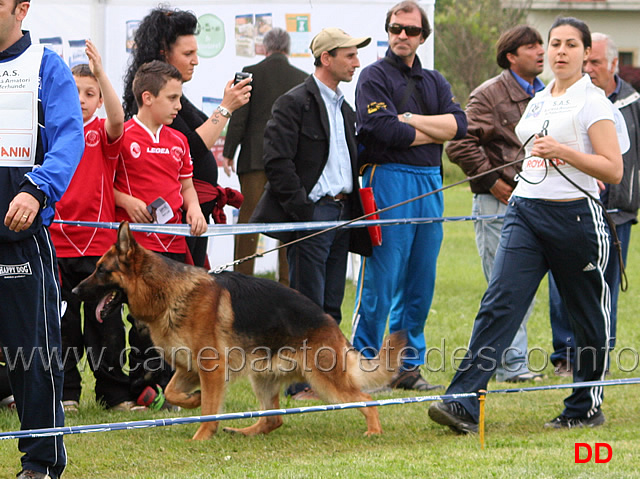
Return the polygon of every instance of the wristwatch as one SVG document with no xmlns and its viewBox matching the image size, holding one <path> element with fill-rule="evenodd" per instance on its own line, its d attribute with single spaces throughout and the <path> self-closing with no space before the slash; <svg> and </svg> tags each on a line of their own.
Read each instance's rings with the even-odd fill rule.
<svg viewBox="0 0 640 479">
<path fill-rule="evenodd" d="M 232 114 L 229 110 L 221 105 L 219 105 L 216 109 L 223 117 L 227 118 L 231 118 Z"/>
<path fill-rule="evenodd" d="M 411 112 L 405 112 L 403 115 L 404 121 L 405 123 L 409 123 L 412 117 L 413 116 Z"/>
</svg>

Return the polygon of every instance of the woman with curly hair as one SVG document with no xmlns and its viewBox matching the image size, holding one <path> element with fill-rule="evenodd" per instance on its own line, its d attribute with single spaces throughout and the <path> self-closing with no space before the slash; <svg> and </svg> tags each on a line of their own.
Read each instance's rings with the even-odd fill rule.
<svg viewBox="0 0 640 479">
<path fill-rule="evenodd" d="M 196 35 L 199 29 L 197 18 L 192 12 L 160 8 L 153 9 L 142 21 L 135 35 L 131 58 L 124 79 L 125 84 L 124 89 L 123 103 L 126 119 L 130 118 L 138 112 L 132 89 L 133 79 L 137 70 L 142 64 L 155 60 L 164 61 L 176 67 L 182 75 L 183 83 L 191 80 L 195 67 L 198 63 Z M 250 79 L 246 79 L 233 86 L 233 79 L 226 84 L 221 104 L 209 117 L 195 106 L 183 95 L 181 99 L 182 108 L 171 126 L 185 135 L 189 144 L 194 167 L 193 176 L 196 189 L 203 182 L 215 187 L 218 179 L 218 167 L 211 149 L 234 111 L 248 102 L 251 94 Z M 207 252 L 207 238 L 187 238 L 194 265 L 204 266 Z M 215 205 L 215 200 L 201 203 L 203 213 L 208 220 Z"/>
</svg>

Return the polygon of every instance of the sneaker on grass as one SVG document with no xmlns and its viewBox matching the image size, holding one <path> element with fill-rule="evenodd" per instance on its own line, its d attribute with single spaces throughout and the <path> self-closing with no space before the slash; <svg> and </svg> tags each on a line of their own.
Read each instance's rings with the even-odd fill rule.
<svg viewBox="0 0 640 479">
<path fill-rule="evenodd" d="M 436 423 L 447 426 L 453 431 L 459 434 L 478 434 L 478 423 L 466 410 L 459 402 L 451 402 L 447 403 L 439 402 L 431 405 L 428 411 L 429 417 Z"/>
<path fill-rule="evenodd" d="M 598 410 L 593 416 L 589 417 L 573 418 L 575 417 L 568 417 L 561 414 L 543 426 L 546 428 L 552 428 L 559 429 L 568 428 L 595 427 L 604 424 L 605 420 L 605 416 L 601 410 Z"/>
</svg>

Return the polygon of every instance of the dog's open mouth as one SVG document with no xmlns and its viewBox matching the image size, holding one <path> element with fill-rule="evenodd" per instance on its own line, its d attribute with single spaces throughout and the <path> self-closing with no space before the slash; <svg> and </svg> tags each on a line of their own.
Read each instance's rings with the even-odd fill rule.
<svg viewBox="0 0 640 479">
<path fill-rule="evenodd" d="M 126 297 L 123 291 L 119 289 L 111 291 L 102 298 L 98 304 L 96 308 L 96 317 L 97 321 L 102 322 L 108 315 L 112 313 L 118 308 L 126 301 Z"/>
</svg>

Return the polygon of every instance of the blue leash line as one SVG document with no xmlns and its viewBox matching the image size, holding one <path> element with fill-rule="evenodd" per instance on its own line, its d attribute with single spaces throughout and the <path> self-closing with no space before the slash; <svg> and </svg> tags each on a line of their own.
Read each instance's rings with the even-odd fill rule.
<svg viewBox="0 0 640 479">
<path fill-rule="evenodd" d="M 477 397 L 478 393 L 462 393 L 433 396 L 426 396 L 377 400 L 361 402 L 323 405 L 283 409 L 218 414 L 214 415 L 171 418 L 133 421 L 89 425 L 71 426 L 6 432 L 0 433 L 0 440 L 56 436 L 63 435 L 138 429 L 185 424 L 275 416 L 350 409 L 368 407 L 416 403 L 441 400 L 453 400 L 468 397 Z M 498 393 L 514 393 L 561 389 L 640 384 L 640 378 L 628 378 L 565 384 L 491 390 L 487 391 L 487 394 Z"/>
</svg>

